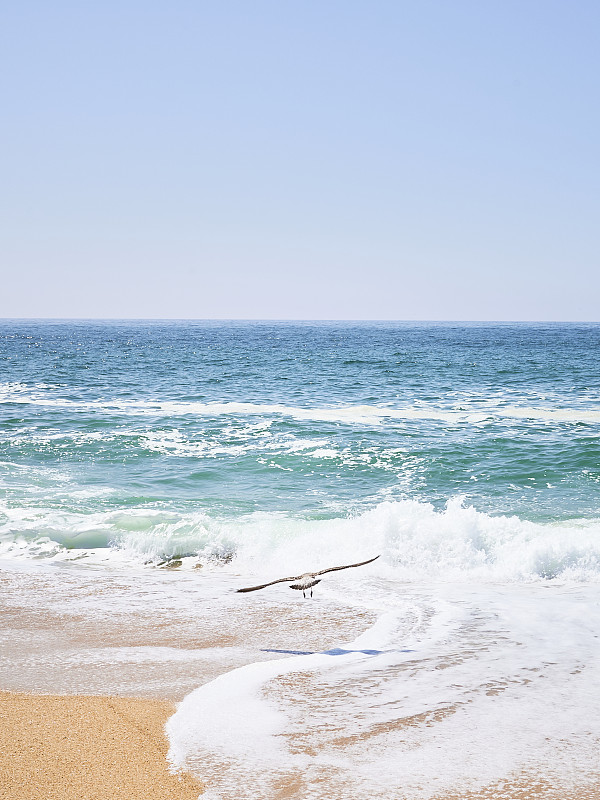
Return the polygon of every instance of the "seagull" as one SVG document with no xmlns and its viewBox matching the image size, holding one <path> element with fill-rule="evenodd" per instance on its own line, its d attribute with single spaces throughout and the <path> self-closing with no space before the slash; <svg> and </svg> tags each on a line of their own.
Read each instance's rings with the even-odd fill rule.
<svg viewBox="0 0 600 800">
<path fill-rule="evenodd" d="M 381 556 L 379 555 L 375 557 L 365 561 L 353 564 L 333 567 L 316 572 L 310 572 L 297 576 L 282 578 L 260 585 L 238 589 L 237 592 L 242 593 L 256 591 L 278 583 L 297 581 L 297 583 L 290 584 L 290 588 L 303 591 L 303 598 L 307 598 L 305 592 L 310 588 L 310 596 L 313 597 L 312 587 L 319 583 L 321 579 L 317 577 L 326 573 L 334 571 L 357 567 L 371 563 Z"/>
</svg>

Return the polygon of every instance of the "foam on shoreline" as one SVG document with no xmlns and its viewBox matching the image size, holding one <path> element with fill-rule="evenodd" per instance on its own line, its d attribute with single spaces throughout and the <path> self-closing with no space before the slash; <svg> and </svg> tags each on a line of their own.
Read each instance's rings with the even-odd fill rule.
<svg viewBox="0 0 600 800">
<path fill-rule="evenodd" d="M 0 611 L 2 650 L 9 658 L 0 659 L 0 686 L 19 691 L 170 698 L 183 701 L 168 722 L 172 762 L 205 783 L 208 797 L 238 800 L 241 785 L 247 798 L 341 797 L 485 798 L 485 789 L 528 776 L 521 794 L 492 793 L 493 797 L 527 797 L 527 788 L 542 780 L 559 791 L 530 794 L 537 798 L 594 797 L 589 786 L 598 786 L 597 761 L 600 733 L 595 666 L 598 661 L 598 584 L 407 584 L 365 569 L 328 575 L 312 600 L 304 600 L 282 584 L 250 596 L 234 592 L 248 577 L 227 572 L 140 570 L 82 567 L 75 564 L 18 561 L 0 563 Z"/>
<path fill-rule="evenodd" d="M 545 591 L 535 587 L 452 587 L 411 593 L 379 591 L 366 580 L 359 581 L 357 608 L 364 598 L 383 612 L 375 624 L 354 640 L 327 651 L 294 655 L 286 659 L 250 664 L 222 675 L 188 695 L 168 723 L 171 762 L 201 778 L 220 800 L 234 800 L 239 782 L 244 781 L 246 798 L 278 798 L 282 786 L 296 786 L 297 796 L 370 798 L 400 796 L 414 800 L 465 794 L 485 796 L 484 789 L 526 774 L 545 778 L 566 793 L 578 786 L 598 786 L 597 754 L 600 743 L 600 707 L 595 696 L 595 665 L 599 656 L 597 620 L 589 614 L 598 601 L 597 589 Z"/>
</svg>

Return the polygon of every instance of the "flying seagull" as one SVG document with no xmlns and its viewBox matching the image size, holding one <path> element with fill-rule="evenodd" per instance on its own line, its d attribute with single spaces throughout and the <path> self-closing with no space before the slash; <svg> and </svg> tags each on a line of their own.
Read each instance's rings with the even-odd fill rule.
<svg viewBox="0 0 600 800">
<path fill-rule="evenodd" d="M 322 580 L 317 577 L 326 573 L 361 566 L 372 562 L 381 556 L 377 556 L 365 561 L 349 565 L 338 566 L 326 569 L 316 572 L 310 572 L 297 576 L 282 578 L 261 585 L 239 589 L 236 592 L 241 593 L 256 591 L 278 583 L 297 581 L 297 583 L 291 584 L 290 588 L 298 590 L 302 590 L 304 599 L 306 590 L 310 589 L 310 596 L 314 595 L 311 588 Z"/>
</svg>

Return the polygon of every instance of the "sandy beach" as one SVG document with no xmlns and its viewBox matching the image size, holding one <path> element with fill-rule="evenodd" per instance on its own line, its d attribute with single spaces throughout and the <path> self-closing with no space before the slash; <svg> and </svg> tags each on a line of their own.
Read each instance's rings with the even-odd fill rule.
<svg viewBox="0 0 600 800">
<path fill-rule="evenodd" d="M 256 786 L 271 773 L 259 756 L 273 743 L 269 737 L 257 747 L 257 763 L 236 759 L 235 725 L 253 720 L 244 702 L 255 695 L 238 692 L 240 667 L 260 661 L 276 672 L 293 663 L 293 653 L 329 649 L 340 641 L 348 641 L 373 624 L 371 617 L 323 598 L 313 604 L 287 601 L 287 594 L 258 597 L 250 606 L 231 589 L 242 579 L 206 573 L 200 583 L 194 573 L 153 570 L 131 574 L 116 570 L 3 562 L 0 574 L 1 611 L 0 700 L 0 800 L 153 800 L 198 798 L 203 788 L 193 777 L 224 797 L 237 797 L 240 781 L 247 780 L 247 795 L 295 799 L 306 796 L 311 776 L 336 779 L 316 764 L 332 746 L 342 760 L 356 751 L 357 742 L 344 742 L 334 729 L 330 735 L 321 710 L 326 709 L 330 722 L 341 709 L 352 708 L 352 698 L 370 690 L 371 673 L 345 671 L 343 696 L 335 679 L 340 656 L 333 655 L 327 671 L 300 669 L 276 677 L 266 684 L 271 704 L 283 704 L 295 726 L 286 736 L 286 759 L 272 794 L 257 794 Z M 508 768 L 502 781 L 493 776 L 469 792 L 468 781 L 488 774 L 494 746 L 507 746 L 503 731 L 498 737 L 481 718 L 475 757 L 460 790 L 438 790 L 439 778 L 453 766 L 446 753 L 436 753 L 419 791 L 403 785 L 399 776 L 393 789 L 376 784 L 381 772 L 374 770 L 370 798 L 456 800 L 600 800 L 600 782 L 595 764 L 583 771 L 578 767 L 575 748 L 584 746 L 574 737 L 562 763 L 558 757 L 531 769 Z M 217 714 L 200 704 L 189 721 L 210 719 L 205 747 L 201 741 L 181 777 L 169 773 L 164 725 L 196 687 L 209 686 L 219 675 L 226 684 Z M 391 766 L 410 779 L 410 752 L 402 742 L 422 729 L 404 716 L 390 719 L 386 735 L 397 737 Z M 430 663 L 423 675 L 439 684 L 461 652 L 446 644 L 439 669 Z M 536 740 L 536 730 L 550 731 L 551 708 L 543 715 L 527 712 L 521 723 L 530 726 L 526 747 Z M 364 728 L 350 716 L 340 724 L 363 736 L 365 750 L 379 729 Z M 421 662 L 409 650 L 403 676 Z M 543 600 L 554 620 L 560 618 L 548 593 Z M 318 797 L 344 797 L 336 784 Z M 438 739 L 441 749 L 450 747 L 449 737 Z M 228 638 L 223 639 L 223 619 L 227 619 Z M 528 595 L 525 591 L 520 602 L 525 608 Z"/>
<path fill-rule="evenodd" d="M 187 774 L 174 775 L 169 772 L 166 759 L 167 743 L 163 728 L 174 707 L 165 701 L 98 696 L 55 696 L 0 692 L 0 800 L 149 800 L 196 800 L 202 793 L 202 786 Z M 600 789 L 588 786 L 572 792 L 563 792 L 537 776 L 524 777 L 520 780 L 499 783 L 479 791 L 435 798 L 442 800 L 599 800 Z M 280 796 L 289 800 L 298 796 L 295 785 L 282 786 Z"/>
<path fill-rule="evenodd" d="M 168 744 L 163 729 L 166 720 L 174 710 L 172 704 L 163 701 L 109 697 L 52 696 L 2 692 L 0 698 L 0 796 L 4 800 L 126 800 L 196 800 L 202 787 L 187 775 L 169 774 L 166 758 Z"/>
</svg>

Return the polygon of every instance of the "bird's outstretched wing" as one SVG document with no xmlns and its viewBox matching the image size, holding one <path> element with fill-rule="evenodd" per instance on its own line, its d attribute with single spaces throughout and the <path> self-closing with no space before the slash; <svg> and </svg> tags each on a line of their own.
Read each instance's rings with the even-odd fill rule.
<svg viewBox="0 0 600 800">
<path fill-rule="evenodd" d="M 242 588 L 237 590 L 237 593 L 241 593 L 254 591 L 262 589 L 267 587 L 271 585 L 283 582 L 290 582 L 298 579 L 303 576 L 296 576 L 292 577 L 282 578 L 260 585 L 251 587 Z"/>
<path fill-rule="evenodd" d="M 381 556 L 379 555 L 375 557 L 365 561 L 349 565 L 338 566 L 322 570 L 314 574 L 321 575 L 329 572 L 351 568 L 361 566 L 372 562 Z"/>
<path fill-rule="evenodd" d="M 278 583 L 295 581 L 301 579 L 304 575 L 282 578 L 257 586 L 243 588 L 236 590 L 239 593 L 244 593 L 259 590 Z M 313 573 L 307 573 L 305 574 L 321 575 L 330 572 L 350 568 L 361 566 L 372 562 L 381 556 L 379 555 L 375 557 L 365 561 L 354 564 L 334 567 L 326 569 Z"/>
</svg>

